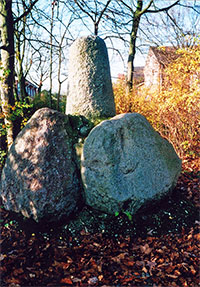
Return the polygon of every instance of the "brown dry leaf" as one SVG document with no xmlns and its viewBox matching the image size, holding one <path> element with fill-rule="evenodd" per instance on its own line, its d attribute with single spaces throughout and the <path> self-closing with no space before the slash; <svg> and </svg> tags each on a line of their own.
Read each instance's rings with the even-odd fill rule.
<svg viewBox="0 0 200 287">
<path fill-rule="evenodd" d="M 165 252 L 161 249 L 157 249 L 156 251 L 161 254 L 163 254 Z"/>
<path fill-rule="evenodd" d="M 199 241 L 200 241 L 200 233 L 198 233 L 194 235 L 194 238 Z"/>
<path fill-rule="evenodd" d="M 71 257 L 67 256 L 65 258 L 67 259 L 67 263 L 72 263 L 73 261 Z"/>
<path fill-rule="evenodd" d="M 92 258 L 91 258 L 88 263 L 90 263 L 92 267 L 93 266 L 95 268 L 97 268 L 97 264 L 95 260 Z"/>
<path fill-rule="evenodd" d="M 120 254 L 114 257 L 112 257 L 112 261 L 119 263 L 122 261 L 120 260 L 124 260 L 126 255 L 128 254 L 126 253 L 120 253 Z"/>
<path fill-rule="evenodd" d="M 137 261 L 135 262 L 137 266 L 144 266 L 144 261 Z"/>
<path fill-rule="evenodd" d="M 102 281 L 103 279 L 103 275 L 99 275 L 98 278 L 99 281 Z"/>
<path fill-rule="evenodd" d="M 144 273 L 148 273 L 148 271 L 146 267 L 144 266 L 142 269 L 142 270 Z"/>
<path fill-rule="evenodd" d="M 134 281 L 136 277 L 134 276 L 130 276 L 132 277 L 126 278 L 123 279 L 123 283 L 133 282 Z"/>
<path fill-rule="evenodd" d="M 97 267 L 98 272 L 101 273 L 102 271 L 102 263 L 99 263 Z"/>
<path fill-rule="evenodd" d="M 177 279 L 179 276 L 171 274 L 166 274 L 166 276 L 174 279 Z"/>
<path fill-rule="evenodd" d="M 187 272 L 189 267 L 187 263 L 183 263 L 181 264 L 183 268 L 184 268 Z"/>
<path fill-rule="evenodd" d="M 147 261 L 146 267 L 147 265 L 149 268 L 149 272 L 151 276 L 152 274 L 152 270 L 157 264 L 157 263 L 153 261 L 154 262 L 151 261 Z"/>
<path fill-rule="evenodd" d="M 89 235 L 91 235 L 87 232 L 85 232 L 87 231 L 83 229 L 80 233 L 82 236 Z"/>
<path fill-rule="evenodd" d="M 15 276 L 19 276 L 17 275 L 22 274 L 24 273 L 24 270 L 21 268 L 17 269 L 16 268 L 13 272 L 14 277 Z"/>
<path fill-rule="evenodd" d="M 75 283 L 81 282 L 81 279 L 77 278 L 73 278 L 72 280 L 74 284 Z"/>
<path fill-rule="evenodd" d="M 151 253 L 152 249 L 153 248 L 150 248 L 148 244 L 145 244 L 143 247 L 141 244 L 140 248 L 141 252 L 146 254 L 147 255 Z"/>
<path fill-rule="evenodd" d="M 101 245 L 95 242 L 92 244 L 96 247 L 101 247 Z"/>
<path fill-rule="evenodd" d="M 52 245 L 49 243 L 47 243 L 45 247 L 44 246 L 43 251 L 45 251 Z"/>
<path fill-rule="evenodd" d="M 27 270 L 30 271 L 34 272 L 35 270 L 35 268 L 33 267 L 26 267 Z"/>
<path fill-rule="evenodd" d="M 87 270 L 83 270 L 82 272 L 86 275 L 87 275 L 88 278 L 91 274 L 95 273 L 94 272 L 94 270 L 95 269 L 91 268 Z"/>
<path fill-rule="evenodd" d="M 6 255 L 2 254 L 0 254 L 0 261 L 3 261 L 6 257 Z"/>
<path fill-rule="evenodd" d="M 3 273 L 1 272 L 6 272 L 6 270 L 7 270 L 5 266 L 0 266 L 0 272 Z"/>
<path fill-rule="evenodd" d="M 163 259 L 165 258 L 160 258 L 158 261 L 158 263 L 162 264 L 165 260 Z"/>
<path fill-rule="evenodd" d="M 8 279 L 7 278 L 6 283 L 9 283 L 20 284 L 20 280 L 16 278 L 10 278 L 12 279 Z"/>
<path fill-rule="evenodd" d="M 180 287 L 174 282 L 172 282 L 171 285 L 173 287 Z"/>
<path fill-rule="evenodd" d="M 60 265 L 60 262 L 59 262 L 55 260 L 54 259 L 54 264 L 53 262 L 52 266 L 57 267 L 61 266 Z"/>
<path fill-rule="evenodd" d="M 66 270 L 70 267 L 71 263 L 72 262 L 66 262 L 68 263 L 64 262 L 59 262 L 55 260 L 54 259 L 54 264 L 53 262 L 52 266 L 57 268 L 61 268 L 65 270 Z"/>
<path fill-rule="evenodd" d="M 71 285 L 73 284 L 72 280 L 69 278 L 65 278 L 61 279 L 60 283 L 63 283 Z"/>
<path fill-rule="evenodd" d="M 179 270 L 175 270 L 174 273 L 174 275 L 179 276 L 181 275 L 181 272 Z"/>
<path fill-rule="evenodd" d="M 172 273 L 172 272 L 175 268 L 175 266 L 170 266 L 168 267 L 164 270 L 168 273 Z"/>
<path fill-rule="evenodd" d="M 135 262 L 133 261 L 124 261 L 123 264 L 127 266 L 131 267 L 135 265 Z"/>
<path fill-rule="evenodd" d="M 128 243 L 124 242 L 119 245 L 121 249 L 122 248 L 123 248 L 127 246 L 127 244 Z"/>
<path fill-rule="evenodd" d="M 196 271 L 192 265 L 190 267 L 190 271 L 192 274 L 193 275 L 197 274 L 196 273 Z"/>
<path fill-rule="evenodd" d="M 63 269 L 65 270 L 68 269 L 71 264 L 72 263 L 69 263 L 61 262 L 60 265 L 62 268 Z"/>
<path fill-rule="evenodd" d="M 53 272 L 54 269 L 51 267 L 49 267 L 48 270 L 49 272 Z"/>
<path fill-rule="evenodd" d="M 187 281 L 185 279 L 182 286 L 184 287 L 188 287 Z"/>
<path fill-rule="evenodd" d="M 91 277 L 93 278 L 89 278 L 88 283 L 90 285 L 96 285 L 94 284 L 98 283 L 98 278 L 96 277 Z"/>
</svg>

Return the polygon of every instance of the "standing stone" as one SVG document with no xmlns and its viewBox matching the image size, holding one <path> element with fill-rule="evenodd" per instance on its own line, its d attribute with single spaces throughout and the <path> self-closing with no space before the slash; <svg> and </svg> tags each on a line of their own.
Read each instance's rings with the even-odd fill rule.
<svg viewBox="0 0 200 287">
<path fill-rule="evenodd" d="M 69 117 L 58 112 L 47 108 L 44 108 L 37 111 L 32 117 L 24 128 L 18 135 L 10 149 L 2 174 L 0 188 L 0 192 L 5 208 L 16 212 L 20 212 L 27 217 L 32 217 L 37 221 L 44 219 L 51 221 L 56 221 L 64 216 L 68 216 L 75 210 L 80 194 L 80 179 L 76 164 L 75 155 L 71 138 L 72 132 L 69 121 Z"/>
<path fill-rule="evenodd" d="M 82 37 L 76 40 L 71 46 L 69 56 L 69 68 L 68 79 L 69 87 L 66 108 L 66 114 L 79 114 L 88 117 L 111 117 L 115 115 L 115 106 L 112 86 L 110 73 L 110 69 L 107 50 L 105 43 L 99 36 L 89 36 L 87 37 Z"/>
<path fill-rule="evenodd" d="M 119 115 L 109 120 L 104 121 L 92 130 L 84 143 L 82 159 L 82 179 L 84 184 L 86 203 L 90 206 L 104 212 L 114 214 L 115 212 L 126 211 L 133 214 L 144 204 L 150 200 L 159 199 L 175 186 L 176 182 L 181 170 L 181 161 L 176 154 L 171 144 L 157 133 L 143 116 L 136 113 Z"/>
</svg>

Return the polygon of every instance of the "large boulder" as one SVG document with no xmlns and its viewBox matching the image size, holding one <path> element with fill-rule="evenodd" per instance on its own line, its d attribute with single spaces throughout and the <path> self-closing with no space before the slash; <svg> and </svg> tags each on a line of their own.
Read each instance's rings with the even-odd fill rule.
<svg viewBox="0 0 200 287">
<path fill-rule="evenodd" d="M 109 120 L 104 121 L 93 129 L 88 136 L 84 144 L 82 158 L 82 166 L 81 170 L 84 186 L 86 203 L 90 206 L 101 211 L 112 214 L 123 211 L 129 212 L 133 215 L 143 205 L 153 200 L 159 199 L 174 187 L 181 170 L 181 162 L 170 143 L 159 135 L 142 115 L 136 113 L 119 115 Z"/>
<path fill-rule="evenodd" d="M 66 108 L 66 114 L 78 114 L 88 117 L 111 117 L 115 115 L 115 106 L 113 93 L 107 49 L 104 41 L 99 36 L 88 36 L 79 38 L 74 42 L 70 48 L 69 59 L 69 68 L 68 81 L 69 85 Z"/>
<path fill-rule="evenodd" d="M 80 172 L 77 167 L 75 151 L 73 147 L 73 132 L 69 117 L 58 112 L 47 108 L 44 108 L 39 110 L 34 114 L 25 127 L 18 135 L 10 149 L 2 174 L 0 188 L 0 192 L 5 208 L 16 212 L 21 212 L 24 216 L 33 218 L 37 221 L 44 220 L 53 221 L 57 221 L 64 216 L 69 216 L 77 206 L 77 202 L 80 196 Z"/>
</svg>

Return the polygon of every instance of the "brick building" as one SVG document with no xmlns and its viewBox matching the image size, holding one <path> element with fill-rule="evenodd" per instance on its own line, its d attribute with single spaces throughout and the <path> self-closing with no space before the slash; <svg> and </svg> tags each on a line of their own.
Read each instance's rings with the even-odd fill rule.
<svg viewBox="0 0 200 287">
<path fill-rule="evenodd" d="M 38 92 L 38 86 L 37 86 L 31 82 L 26 79 L 25 82 L 25 86 L 26 92 L 29 97 L 33 99 Z M 15 84 L 16 85 L 17 93 L 20 98 L 20 86 L 17 80 Z"/>
<path fill-rule="evenodd" d="M 146 60 L 145 66 L 144 69 L 144 86 L 152 91 L 160 90 L 163 84 L 164 80 L 163 71 L 170 62 L 176 59 L 177 59 L 178 55 L 176 52 L 177 49 L 174 47 L 150 47 L 149 50 Z"/>
</svg>

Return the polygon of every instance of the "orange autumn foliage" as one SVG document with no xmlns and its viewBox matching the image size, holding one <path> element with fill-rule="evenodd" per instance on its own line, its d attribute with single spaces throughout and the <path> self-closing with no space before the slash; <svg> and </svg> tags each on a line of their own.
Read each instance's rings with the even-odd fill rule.
<svg viewBox="0 0 200 287">
<path fill-rule="evenodd" d="M 121 76 L 113 86 L 117 113 L 136 112 L 140 113 L 146 117 L 151 124 L 162 136 L 167 138 L 173 145 L 176 151 L 181 158 L 191 158 L 196 160 L 200 167 L 200 149 L 199 145 L 200 139 L 200 66 L 200 47 L 196 46 L 192 48 L 180 49 L 176 52 L 179 53 L 179 57 L 168 65 L 164 72 L 164 84 L 162 90 L 159 92 L 151 92 L 144 88 L 140 87 L 141 88 L 134 87 L 132 92 L 128 94 L 125 93 L 125 80 Z"/>
</svg>

